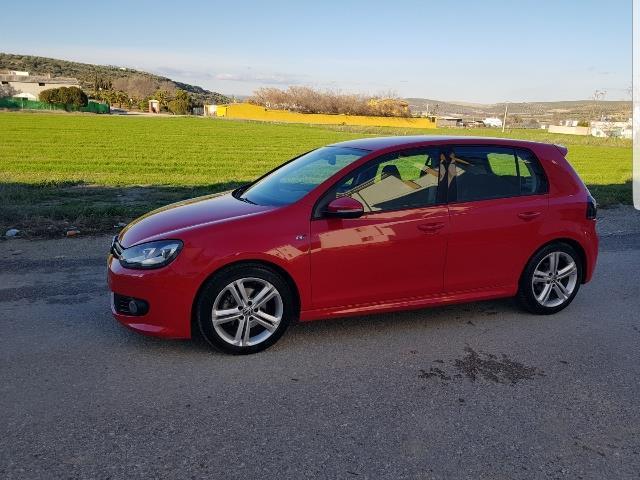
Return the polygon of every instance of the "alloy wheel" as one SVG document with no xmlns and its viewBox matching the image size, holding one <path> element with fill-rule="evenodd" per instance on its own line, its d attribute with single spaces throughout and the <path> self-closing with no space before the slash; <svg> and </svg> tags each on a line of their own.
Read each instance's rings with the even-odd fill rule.
<svg viewBox="0 0 640 480">
<path fill-rule="evenodd" d="M 213 304 L 212 311 L 212 324 L 219 337 L 229 344 L 240 347 L 247 347 L 262 343 L 276 331 L 281 322 L 284 309 L 281 294 L 271 283 L 263 279 L 250 277 L 252 278 L 241 278 L 230 283 L 220 291 Z"/>
<path fill-rule="evenodd" d="M 575 260 L 568 253 L 560 251 L 556 251 L 548 254 L 540 260 L 534 271 L 531 284 L 534 296 L 537 302 L 542 306 L 551 308 L 560 306 L 569 300 L 576 287 L 578 279 L 578 269 Z"/>
</svg>

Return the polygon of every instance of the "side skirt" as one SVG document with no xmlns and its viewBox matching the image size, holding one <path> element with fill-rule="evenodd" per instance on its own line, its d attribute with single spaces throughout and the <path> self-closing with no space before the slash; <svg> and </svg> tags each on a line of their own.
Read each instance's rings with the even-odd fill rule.
<svg viewBox="0 0 640 480">
<path fill-rule="evenodd" d="M 486 289 L 460 292 L 455 292 L 433 295 L 428 297 L 408 298 L 387 302 L 343 306 L 321 309 L 306 310 L 300 313 L 300 321 L 304 322 L 330 318 L 334 318 L 390 312 L 395 311 L 419 309 L 461 303 L 510 297 L 514 296 L 518 289 L 514 286 L 503 286 Z"/>
</svg>

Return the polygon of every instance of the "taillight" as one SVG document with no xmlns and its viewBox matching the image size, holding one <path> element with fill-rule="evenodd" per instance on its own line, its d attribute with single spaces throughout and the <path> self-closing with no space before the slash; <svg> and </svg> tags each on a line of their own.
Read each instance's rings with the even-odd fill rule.
<svg viewBox="0 0 640 480">
<path fill-rule="evenodd" d="M 588 196 L 586 214 L 587 219 L 595 220 L 597 216 L 597 204 L 594 198 L 590 195 Z"/>
</svg>

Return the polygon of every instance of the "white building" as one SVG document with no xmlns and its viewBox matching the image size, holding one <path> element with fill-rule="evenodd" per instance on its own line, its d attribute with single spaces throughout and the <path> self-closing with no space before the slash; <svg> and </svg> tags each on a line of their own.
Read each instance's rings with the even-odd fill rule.
<svg viewBox="0 0 640 480">
<path fill-rule="evenodd" d="M 30 75 L 29 72 L 17 71 L 11 71 L 5 74 L 0 74 L 0 97 L 12 97 L 25 98 L 31 100 L 37 100 L 40 93 L 45 90 L 54 88 L 65 87 L 81 87 L 77 79 L 68 77 L 56 77 L 35 75 L 35 76 Z"/>
<path fill-rule="evenodd" d="M 593 121 L 590 123 L 591 131 L 591 135 L 597 137 L 618 137 L 631 139 L 633 134 L 632 127 L 632 119 L 630 119 L 626 122 L 598 121 Z"/>
<path fill-rule="evenodd" d="M 212 104 L 204 104 L 203 109 L 203 113 L 201 113 L 205 116 L 216 116 L 217 106 L 218 105 Z"/>
<path fill-rule="evenodd" d="M 494 117 L 488 117 L 483 120 L 484 125 L 488 127 L 495 127 L 499 128 L 502 127 L 503 122 L 500 118 Z"/>
</svg>

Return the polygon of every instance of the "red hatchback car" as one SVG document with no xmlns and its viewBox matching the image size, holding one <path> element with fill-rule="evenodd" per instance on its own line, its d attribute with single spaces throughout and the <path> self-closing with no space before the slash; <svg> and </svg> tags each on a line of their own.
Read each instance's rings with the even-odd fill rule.
<svg viewBox="0 0 640 480">
<path fill-rule="evenodd" d="M 250 184 L 230 192 L 188 200 L 156 210 L 132 222 L 114 239 L 108 263 L 113 315 L 122 323 L 138 332 L 165 337 L 186 338 L 199 331 L 213 347 L 235 354 L 259 352 L 276 342 L 294 320 L 303 321 L 515 296 L 526 310 L 542 314 L 556 313 L 571 303 L 581 284 L 592 279 L 599 243 L 595 230 L 596 203 L 565 158 L 567 150 L 562 146 L 505 139 L 458 137 L 412 136 L 354 140 L 323 147 L 297 157 Z"/>
</svg>

